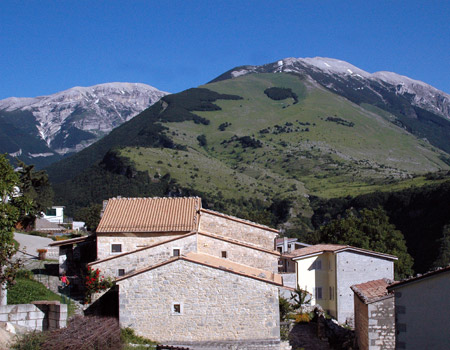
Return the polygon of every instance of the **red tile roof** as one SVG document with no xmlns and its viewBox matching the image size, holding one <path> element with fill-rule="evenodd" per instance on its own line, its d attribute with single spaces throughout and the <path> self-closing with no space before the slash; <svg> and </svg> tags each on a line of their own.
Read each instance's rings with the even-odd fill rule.
<svg viewBox="0 0 450 350">
<path fill-rule="evenodd" d="M 198 197 L 180 197 L 176 198 L 113 198 L 109 200 L 97 229 L 97 233 L 145 232 L 189 232 L 198 229 L 198 212 L 201 207 L 201 199 Z"/>
<path fill-rule="evenodd" d="M 326 252 L 333 252 L 344 248 L 348 246 L 343 245 L 329 244 L 316 244 L 318 245 L 314 245 L 307 247 L 294 250 L 289 253 L 285 254 L 286 256 L 293 257 L 300 257 Z"/>
<path fill-rule="evenodd" d="M 337 253 L 343 251 L 350 251 L 359 252 L 365 254 L 374 255 L 392 260 L 397 260 L 398 258 L 396 256 L 384 253 L 377 252 L 360 248 L 350 246 L 346 245 L 330 244 L 319 244 L 297 249 L 283 255 L 289 257 L 293 259 L 307 257 L 321 254 L 326 252 L 330 252 Z"/>
<path fill-rule="evenodd" d="M 428 272 L 424 274 L 418 274 L 417 276 L 401 281 L 396 282 L 389 286 L 390 291 L 391 289 L 395 290 L 398 287 L 414 282 L 431 277 L 433 277 L 442 273 L 446 273 L 450 272 L 450 265 L 448 266 L 443 268 L 439 268 L 433 271 Z"/>
<path fill-rule="evenodd" d="M 368 304 L 381 299 L 382 298 L 388 296 L 388 292 L 387 287 L 394 282 L 390 280 L 385 278 L 382 279 L 371 281 L 360 284 L 353 285 L 351 288 L 359 297 L 365 304 Z"/>
</svg>

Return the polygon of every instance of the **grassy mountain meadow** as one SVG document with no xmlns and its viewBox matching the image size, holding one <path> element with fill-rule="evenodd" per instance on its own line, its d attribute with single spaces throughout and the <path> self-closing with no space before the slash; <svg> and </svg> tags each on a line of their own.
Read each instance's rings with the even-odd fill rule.
<svg viewBox="0 0 450 350">
<path fill-rule="evenodd" d="M 206 207 L 282 228 L 292 235 L 313 231 L 318 221 L 310 220 L 319 208 L 312 206 L 312 198 L 326 200 L 366 194 L 378 191 L 388 192 L 397 191 L 445 182 L 447 177 L 434 178 L 423 174 L 441 171 L 444 175 L 450 168 L 446 162 L 449 156 L 446 152 L 417 137 L 395 122 L 396 116 L 381 108 L 365 103 L 357 104 L 326 89 L 312 80 L 285 73 L 261 73 L 218 81 L 177 94 L 165 96 L 157 103 L 86 149 L 47 168 L 55 189 L 57 203 L 66 205 L 69 213 L 76 216 L 77 210 L 116 195 L 131 196 L 196 195 L 202 196 Z"/>
</svg>

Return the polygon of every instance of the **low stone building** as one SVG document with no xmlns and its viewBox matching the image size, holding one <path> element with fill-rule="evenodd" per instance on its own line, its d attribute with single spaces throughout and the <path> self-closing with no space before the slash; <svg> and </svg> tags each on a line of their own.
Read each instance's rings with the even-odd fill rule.
<svg viewBox="0 0 450 350">
<path fill-rule="evenodd" d="M 339 323 L 346 323 L 352 326 L 354 315 L 354 297 L 350 287 L 355 284 L 383 278 L 394 279 L 394 262 L 398 258 L 392 255 L 381 253 L 345 245 L 329 244 L 319 244 L 295 250 L 285 256 L 290 257 L 296 264 L 297 285 L 312 294 L 312 304 L 319 304 L 327 313 L 336 318 Z"/>
<path fill-rule="evenodd" d="M 119 308 L 119 321 L 122 327 L 131 327 L 140 335 L 168 344 L 183 344 L 193 349 L 204 348 L 205 344 L 215 349 L 280 349 L 278 290 L 283 284 L 281 276 L 277 274 L 280 253 L 275 250 L 275 241 L 278 231 L 263 225 L 202 208 L 200 197 L 183 198 L 113 198 L 106 203 L 102 217 L 97 229 L 97 260 L 89 264 L 92 268 L 98 268 L 103 275 L 115 277 L 118 288 Z"/>
<path fill-rule="evenodd" d="M 359 349 L 362 350 L 387 350 L 395 348 L 395 323 L 394 300 L 394 294 L 388 293 L 387 288 L 393 281 L 386 279 L 377 280 L 351 286 L 354 293 L 355 333 Z"/>
<path fill-rule="evenodd" d="M 282 285 L 281 276 L 258 269 L 248 267 L 205 254 L 189 253 L 184 256 L 176 257 L 117 279 L 119 287 L 119 310 L 121 327 L 132 327 L 137 333 L 166 344 L 182 344 L 191 346 L 199 342 L 241 341 L 245 340 L 267 342 L 279 341 L 279 323 L 278 286 Z"/>
<path fill-rule="evenodd" d="M 406 280 L 395 283 L 387 287 L 388 291 L 393 292 L 395 297 L 396 343 L 395 349 L 427 349 L 442 350 L 450 348 L 450 301 L 449 297 L 450 293 L 450 266 Z"/>
</svg>

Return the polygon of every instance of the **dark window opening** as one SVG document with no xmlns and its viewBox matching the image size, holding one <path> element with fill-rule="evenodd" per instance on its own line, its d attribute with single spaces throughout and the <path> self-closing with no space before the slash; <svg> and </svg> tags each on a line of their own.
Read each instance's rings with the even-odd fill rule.
<svg viewBox="0 0 450 350">
<path fill-rule="evenodd" d="M 222 251 L 221 254 L 222 258 L 227 258 L 227 251 Z"/>
<path fill-rule="evenodd" d="M 124 276 L 125 274 L 125 269 L 118 269 L 118 276 Z"/>
<path fill-rule="evenodd" d="M 45 215 L 50 216 L 56 216 L 56 209 L 47 209 Z"/>
<path fill-rule="evenodd" d="M 181 305 L 179 304 L 174 304 L 173 307 L 173 312 L 177 314 L 180 314 L 181 312 Z"/>
<path fill-rule="evenodd" d="M 173 249 L 173 256 L 176 257 L 180 256 L 180 249 Z"/>
<path fill-rule="evenodd" d="M 122 245 L 120 244 L 112 244 L 111 247 L 111 252 L 115 253 L 119 253 L 122 252 Z"/>
</svg>

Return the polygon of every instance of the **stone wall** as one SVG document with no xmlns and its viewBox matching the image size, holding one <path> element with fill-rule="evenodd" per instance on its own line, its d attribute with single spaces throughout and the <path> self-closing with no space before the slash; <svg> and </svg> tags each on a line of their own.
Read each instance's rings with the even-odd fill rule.
<svg viewBox="0 0 450 350">
<path fill-rule="evenodd" d="M 104 276 L 117 277 L 118 275 L 118 269 L 124 269 L 125 275 L 136 270 L 151 266 L 167 260 L 173 256 L 173 249 L 180 249 L 180 254 L 185 254 L 189 252 L 197 250 L 197 235 L 191 235 L 186 237 L 166 242 L 151 248 L 145 249 L 129 254 L 120 255 L 113 259 L 107 260 L 102 262 L 89 264 L 94 269 L 98 268 Z"/>
<path fill-rule="evenodd" d="M 122 252 L 129 252 L 150 245 L 156 244 L 176 237 L 181 235 L 181 233 L 133 233 L 117 234 L 113 233 L 109 234 L 102 233 L 97 235 L 97 259 L 102 259 L 118 254 L 111 252 L 111 244 L 122 244 Z"/>
<path fill-rule="evenodd" d="M 243 222 L 234 220 L 220 215 L 215 215 L 207 212 L 201 211 L 200 216 L 199 231 L 203 231 L 224 236 L 254 245 L 269 250 L 275 250 L 275 239 L 278 234 L 275 232 L 267 230 L 252 224 L 248 224 Z"/>
<path fill-rule="evenodd" d="M 245 265 L 258 268 L 275 273 L 278 273 L 278 260 L 279 256 L 277 255 L 232 243 L 208 236 L 200 234 L 198 236 L 198 252 L 212 255 L 218 257 L 222 257 L 222 252 L 226 252 L 227 259 Z"/>
<path fill-rule="evenodd" d="M 278 289 L 276 285 L 207 266 L 180 259 L 175 261 L 119 281 L 119 321 L 121 327 L 131 327 L 140 335 L 162 343 L 170 342 L 215 341 L 273 340 L 280 341 L 279 318 Z M 174 312 L 175 305 L 180 305 L 180 313 Z"/>
<path fill-rule="evenodd" d="M 30 304 L 4 305 L 0 306 L 0 322 L 8 322 L 33 330 L 41 331 L 58 329 L 66 327 L 67 321 L 67 305 L 54 301 L 41 301 Z"/>
<path fill-rule="evenodd" d="M 392 295 L 389 297 L 372 303 L 368 305 L 368 313 L 369 317 L 368 328 L 368 332 L 369 350 L 386 350 L 395 349 L 395 319 L 394 296 Z"/>
<path fill-rule="evenodd" d="M 368 331 L 368 307 L 355 293 L 354 297 L 354 301 L 355 319 L 354 318 L 355 325 L 355 335 L 357 340 L 358 346 L 360 350 L 369 350 Z"/>
<path fill-rule="evenodd" d="M 352 251 L 344 251 L 336 254 L 336 279 L 337 285 L 336 292 L 338 309 L 337 312 L 337 319 L 339 323 L 347 323 L 352 326 L 354 315 L 354 300 L 353 291 L 349 288 L 353 285 L 379 279 L 386 278 L 393 280 L 394 276 L 394 265 L 392 260 L 381 258 Z"/>
</svg>

